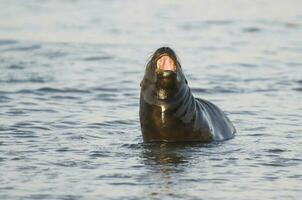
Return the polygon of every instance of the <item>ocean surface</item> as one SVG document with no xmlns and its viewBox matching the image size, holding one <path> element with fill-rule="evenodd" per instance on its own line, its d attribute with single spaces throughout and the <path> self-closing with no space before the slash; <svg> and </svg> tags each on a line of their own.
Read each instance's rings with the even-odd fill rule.
<svg viewBox="0 0 302 200">
<path fill-rule="evenodd" d="M 273 0 L 237 1 L 233 0 L 171 1 L 67 0 L 26 0 L 0 0 L 0 200 L 47 199 L 83 200 L 106 199 L 110 200 L 173 199 L 197 200 L 202 199 L 240 199 L 249 200 L 302 199 L 302 0 Z M 235 138 L 227 141 L 206 144 L 190 143 L 164 144 L 144 144 L 141 135 L 138 111 L 140 86 L 146 63 L 152 53 L 161 46 L 171 46 L 179 56 L 185 74 L 195 96 L 209 100 L 225 111 L 236 127 L 237 131 Z"/>
</svg>

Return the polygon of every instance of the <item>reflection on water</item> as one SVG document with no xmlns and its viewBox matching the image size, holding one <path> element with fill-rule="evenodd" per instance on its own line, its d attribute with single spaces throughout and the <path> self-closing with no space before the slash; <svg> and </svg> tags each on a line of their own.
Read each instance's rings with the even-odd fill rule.
<svg viewBox="0 0 302 200">
<path fill-rule="evenodd" d="M 184 155 L 184 148 L 188 146 L 190 144 L 174 143 L 152 143 L 148 144 L 145 144 L 144 147 L 142 154 L 142 158 L 146 159 L 144 160 L 146 165 L 160 165 L 158 166 L 165 165 L 169 165 L 176 166 L 179 164 L 183 164 L 188 162 L 189 157 L 186 157 L 186 155 Z"/>
<path fill-rule="evenodd" d="M 142 153 L 141 157 L 145 166 L 149 169 L 154 173 L 158 174 L 155 182 L 158 183 L 157 187 L 144 191 L 148 196 L 153 197 L 168 196 L 173 197 L 174 194 L 172 184 L 173 186 L 173 177 L 178 176 L 185 172 L 185 168 L 188 167 L 189 163 L 190 156 L 186 154 L 185 148 L 189 145 L 177 143 L 170 144 L 168 143 L 152 143 L 143 145 Z"/>
<path fill-rule="evenodd" d="M 175 190 L 180 182 L 194 181 L 200 180 L 200 184 L 202 184 L 202 181 L 207 181 L 207 177 L 202 177 L 202 174 L 196 174 L 197 180 L 192 179 L 187 177 L 191 172 L 191 166 L 198 161 L 201 168 L 205 167 L 202 162 L 206 161 L 211 153 L 207 150 L 212 149 L 218 148 L 222 143 L 215 143 L 203 144 L 192 142 L 193 143 L 188 142 L 186 143 L 154 143 L 146 144 L 142 145 L 141 154 L 140 158 L 146 167 L 150 172 L 149 177 L 145 177 L 148 179 L 150 178 L 156 185 L 144 191 L 145 194 L 149 197 L 158 197 L 167 196 L 173 198 L 186 198 L 191 197 L 186 193 L 182 192 L 180 193 L 176 193 Z M 203 160 L 202 154 L 206 155 Z M 202 149 L 206 149 L 204 153 Z M 195 155 L 199 153 L 199 156 Z M 200 159 L 204 161 L 200 162 Z M 195 198 L 193 194 L 192 198 Z"/>
</svg>

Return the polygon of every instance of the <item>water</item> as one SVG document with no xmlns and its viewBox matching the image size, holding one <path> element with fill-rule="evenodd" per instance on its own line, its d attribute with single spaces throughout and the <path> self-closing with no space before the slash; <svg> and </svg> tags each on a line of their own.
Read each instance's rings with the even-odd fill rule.
<svg viewBox="0 0 302 200">
<path fill-rule="evenodd" d="M 302 4 L 300 0 L 284 1 L 157 1 L 21 1 L 0 1 L 0 195 L 0 199 L 234 199 L 301 199 L 302 167 L 302 102 Z M 147 59 L 155 49 L 163 45 L 169 45 L 177 52 L 194 95 L 211 101 L 227 112 L 238 130 L 235 139 L 219 143 L 203 144 L 143 144 L 138 119 L 139 86 Z"/>
</svg>

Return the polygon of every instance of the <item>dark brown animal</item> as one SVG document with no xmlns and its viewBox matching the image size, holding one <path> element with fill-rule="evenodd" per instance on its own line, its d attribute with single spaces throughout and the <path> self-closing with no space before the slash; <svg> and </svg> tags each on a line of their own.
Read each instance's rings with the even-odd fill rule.
<svg viewBox="0 0 302 200">
<path fill-rule="evenodd" d="M 141 84 L 140 107 L 140 121 L 143 138 L 145 142 L 177 142 L 190 141 L 209 142 L 215 140 L 223 140 L 232 138 L 236 132 L 233 125 L 224 112 L 212 103 L 202 99 L 195 99 L 192 94 L 188 85 L 180 64 L 174 51 L 168 47 L 162 47 L 155 51 L 149 62 L 147 64 L 145 74 Z"/>
</svg>

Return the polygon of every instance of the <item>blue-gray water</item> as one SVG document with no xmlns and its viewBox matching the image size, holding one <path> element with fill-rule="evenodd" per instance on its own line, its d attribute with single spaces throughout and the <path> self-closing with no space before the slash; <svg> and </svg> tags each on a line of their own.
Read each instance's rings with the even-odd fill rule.
<svg viewBox="0 0 302 200">
<path fill-rule="evenodd" d="M 302 199 L 302 165 L 302 2 L 298 0 L 216 1 L 209 0 L 203 1 L 59 1 L 7 1 L 1 0 L 0 6 L 0 199 L 159 199 Z M 225 142 L 206 144 L 143 144 L 138 119 L 139 86 L 146 61 L 154 50 L 163 45 L 169 45 L 177 52 L 194 95 L 211 101 L 227 112 L 237 129 L 236 138 Z"/>
</svg>

